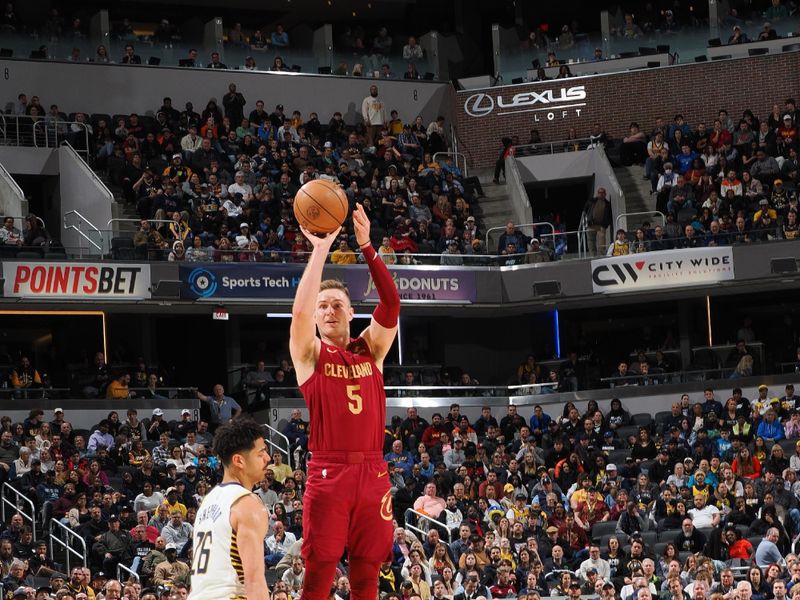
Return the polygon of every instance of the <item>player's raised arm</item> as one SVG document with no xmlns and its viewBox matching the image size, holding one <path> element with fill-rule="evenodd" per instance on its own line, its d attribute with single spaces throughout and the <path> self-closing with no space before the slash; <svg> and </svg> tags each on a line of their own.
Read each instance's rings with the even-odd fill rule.
<svg viewBox="0 0 800 600">
<path fill-rule="evenodd" d="M 257 600 L 269 600 L 270 596 L 264 573 L 264 539 L 267 533 L 268 525 L 268 517 L 263 503 L 256 497 L 251 494 L 242 498 L 232 506 L 230 520 L 236 532 L 239 554 L 241 558 L 246 598 Z"/>
<path fill-rule="evenodd" d="M 353 213 L 353 219 L 357 242 L 363 254 L 379 296 L 379 302 L 373 313 L 370 324 L 362 334 L 369 346 L 375 361 L 381 368 L 383 359 L 387 355 L 397 333 L 397 326 L 400 308 L 400 298 L 390 272 L 371 244 L 370 239 L 370 222 L 362 205 L 358 204 Z"/>
<path fill-rule="evenodd" d="M 319 341 L 316 335 L 314 316 L 324 266 L 327 259 L 329 249 L 341 230 L 340 228 L 320 238 L 301 227 L 302 232 L 314 247 L 297 289 L 292 309 L 292 317 L 290 329 L 290 341 L 289 345 L 291 357 L 299 379 L 307 379 L 311 374 L 315 365 Z"/>
</svg>

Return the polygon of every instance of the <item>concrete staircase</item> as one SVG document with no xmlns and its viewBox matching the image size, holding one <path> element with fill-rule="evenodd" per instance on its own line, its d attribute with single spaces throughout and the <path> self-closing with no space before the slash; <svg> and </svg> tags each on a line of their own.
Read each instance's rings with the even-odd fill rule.
<svg viewBox="0 0 800 600">
<path fill-rule="evenodd" d="M 115 218 L 138 219 L 139 217 L 133 204 L 127 204 L 121 187 L 112 180 L 107 171 L 95 170 L 98 176 L 113 194 L 115 200 L 116 206 L 112 208 L 112 213 Z M 109 237 L 131 237 L 136 230 L 136 223 L 132 222 L 119 222 L 114 229 L 114 233 Z M 101 229 L 106 228 L 106 223 L 96 225 Z"/>
<path fill-rule="evenodd" d="M 655 210 L 656 196 L 650 194 L 651 185 L 649 180 L 644 179 L 643 167 L 635 165 L 627 167 L 618 167 L 614 169 L 614 173 L 625 197 L 626 205 L 624 213 L 635 213 L 651 211 Z M 629 231 L 641 225 L 646 220 L 653 224 L 652 216 L 643 215 L 631 217 L 627 221 L 627 227 Z"/>
<path fill-rule="evenodd" d="M 501 184 L 493 184 L 493 169 L 480 169 L 470 171 L 470 176 L 478 176 L 484 196 L 478 200 L 481 231 L 485 232 L 492 228 L 505 226 L 509 219 L 513 219 L 511 209 L 509 205 L 505 182 L 501 179 Z M 492 238 L 497 239 L 499 233 Z"/>
</svg>

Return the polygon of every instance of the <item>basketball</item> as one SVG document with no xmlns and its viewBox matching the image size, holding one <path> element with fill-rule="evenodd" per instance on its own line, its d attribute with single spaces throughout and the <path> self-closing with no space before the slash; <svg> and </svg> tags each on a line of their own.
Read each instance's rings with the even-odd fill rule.
<svg viewBox="0 0 800 600">
<path fill-rule="evenodd" d="M 327 180 L 318 179 L 310 181 L 303 185 L 294 197 L 294 214 L 299 224 L 312 233 L 319 234 L 326 234 L 334 231 L 343 224 L 348 215 L 349 205 L 347 196 L 339 185 Z"/>
</svg>

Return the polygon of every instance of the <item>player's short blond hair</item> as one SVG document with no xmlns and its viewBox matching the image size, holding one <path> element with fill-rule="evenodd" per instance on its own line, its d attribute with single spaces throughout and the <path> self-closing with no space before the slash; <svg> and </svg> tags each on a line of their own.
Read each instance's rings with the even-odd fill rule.
<svg viewBox="0 0 800 600">
<path fill-rule="evenodd" d="M 336 279 L 328 279 L 322 281 L 319 288 L 320 292 L 332 289 L 341 290 L 347 297 L 349 301 L 350 297 L 349 291 L 347 287 L 343 281 Z"/>
</svg>

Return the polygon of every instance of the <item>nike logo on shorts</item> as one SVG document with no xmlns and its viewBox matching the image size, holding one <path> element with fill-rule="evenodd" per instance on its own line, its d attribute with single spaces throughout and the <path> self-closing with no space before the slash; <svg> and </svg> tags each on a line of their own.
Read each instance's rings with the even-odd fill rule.
<svg viewBox="0 0 800 600">
<path fill-rule="evenodd" d="M 385 471 L 383 472 L 379 472 L 377 475 L 378 478 L 380 478 L 385 476 L 389 473 Z"/>
</svg>

